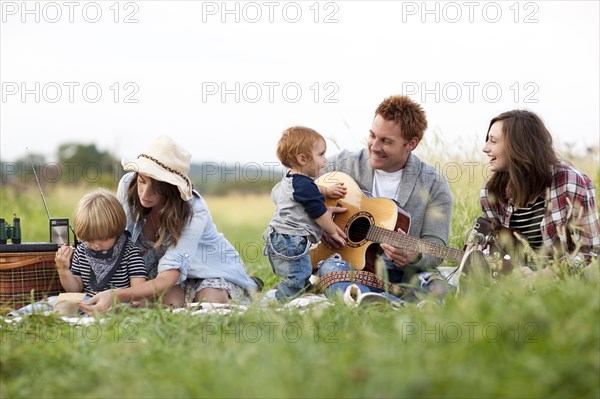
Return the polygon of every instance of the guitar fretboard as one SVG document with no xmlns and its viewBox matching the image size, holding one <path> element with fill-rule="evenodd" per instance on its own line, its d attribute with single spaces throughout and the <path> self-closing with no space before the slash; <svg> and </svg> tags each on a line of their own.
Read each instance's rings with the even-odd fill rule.
<svg viewBox="0 0 600 399">
<path fill-rule="evenodd" d="M 431 255 L 445 259 L 459 262 L 463 259 L 464 252 L 457 249 L 433 243 L 404 234 L 389 230 L 377 226 L 371 225 L 365 238 L 376 243 L 385 243 L 401 249 Z"/>
</svg>

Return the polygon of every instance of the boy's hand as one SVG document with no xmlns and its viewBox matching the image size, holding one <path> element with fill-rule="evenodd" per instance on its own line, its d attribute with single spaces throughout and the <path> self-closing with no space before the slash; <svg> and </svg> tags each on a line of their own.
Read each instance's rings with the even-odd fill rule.
<svg viewBox="0 0 600 399">
<path fill-rule="evenodd" d="M 62 245 L 58 250 L 55 256 L 55 262 L 57 270 L 61 271 L 62 270 L 68 270 L 70 267 L 72 257 L 74 253 L 74 248 L 67 245 Z"/>
<path fill-rule="evenodd" d="M 338 227 L 336 226 L 337 232 L 336 230 L 335 234 L 329 235 L 329 238 L 335 242 L 336 242 L 338 248 L 346 245 L 345 235 L 343 231 Z"/>
<path fill-rule="evenodd" d="M 346 195 L 347 189 L 344 185 L 344 183 L 336 183 L 335 185 L 326 187 L 326 197 L 332 199 L 338 199 L 343 197 Z"/>
<path fill-rule="evenodd" d="M 342 244 L 339 240 L 333 239 L 332 235 L 327 233 L 327 231 L 323 231 L 323 234 L 321 240 L 327 247 L 332 248 L 338 248 L 346 244 L 345 240 L 346 236 L 342 229 L 340 229 L 336 224 L 336 234 L 344 240 Z M 336 214 L 347 212 L 347 208 L 341 207 L 334 207 L 332 206 L 327 208 L 328 217 L 331 217 L 331 215 Z"/>
</svg>

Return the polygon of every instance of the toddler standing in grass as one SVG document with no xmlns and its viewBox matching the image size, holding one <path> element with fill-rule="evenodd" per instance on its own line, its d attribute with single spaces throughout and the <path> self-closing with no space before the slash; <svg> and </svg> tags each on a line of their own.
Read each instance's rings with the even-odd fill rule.
<svg viewBox="0 0 600 399">
<path fill-rule="evenodd" d="M 278 300 L 283 301 L 300 295 L 309 284 L 309 278 L 312 273 L 312 268 L 309 251 L 311 244 L 319 242 L 324 230 L 340 245 L 345 245 L 346 234 L 332 221 L 332 215 L 325 205 L 325 197 L 336 199 L 345 195 L 347 189 L 341 184 L 326 188 L 317 186 L 312 179 L 318 176 L 325 163 L 326 142 L 324 138 L 314 130 L 306 127 L 298 126 L 286 129 L 279 141 L 276 154 L 283 165 L 289 169 L 283 178 L 272 190 L 272 199 L 277 207 L 265 235 L 266 242 L 265 251 L 276 275 L 284 277 L 278 285 L 275 295 Z"/>
</svg>

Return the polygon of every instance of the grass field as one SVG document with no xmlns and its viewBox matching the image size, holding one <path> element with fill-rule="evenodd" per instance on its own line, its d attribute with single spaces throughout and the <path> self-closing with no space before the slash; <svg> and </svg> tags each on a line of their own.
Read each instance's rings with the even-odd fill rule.
<svg viewBox="0 0 600 399">
<path fill-rule="evenodd" d="M 69 397 L 151 397 L 357 397 L 538 397 L 600 397 L 600 297 L 598 280 L 589 281 L 578 275 L 560 274 L 556 277 L 528 280 L 512 276 L 489 288 L 474 288 L 462 296 L 449 296 L 443 305 L 426 297 L 425 307 L 412 304 L 398 310 L 389 307 L 349 308 L 341 303 L 308 311 L 265 309 L 253 304 L 245 313 L 194 316 L 157 309 L 127 309 L 99 323 L 76 327 L 54 317 L 33 316 L 16 325 L 0 321 L 0 398 Z M 250 196 L 207 197 L 217 228 L 238 248 L 251 274 L 260 276 L 270 287 L 277 282 L 262 254 L 262 233 L 274 209 L 267 194 Z M 483 177 L 483 167 L 445 159 L 439 166 L 449 180 L 455 198 L 450 245 L 461 249 L 466 233 L 479 213 L 478 194 Z M 36 189 L 21 191 L 2 188 L 0 215 L 11 220 L 13 212 L 21 217 L 24 241 L 47 241 L 47 220 Z M 53 217 L 71 217 L 75 202 L 91 187 L 61 187 L 48 189 L 47 200 Z M 598 185 L 598 163 L 581 160 L 575 165 L 584 169 Z"/>
</svg>

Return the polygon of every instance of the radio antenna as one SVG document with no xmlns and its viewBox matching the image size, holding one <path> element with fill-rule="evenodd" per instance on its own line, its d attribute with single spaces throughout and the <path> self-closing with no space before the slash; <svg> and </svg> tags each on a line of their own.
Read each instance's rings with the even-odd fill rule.
<svg viewBox="0 0 600 399">
<path fill-rule="evenodd" d="M 29 152 L 27 146 L 26 148 L 32 168 L 40 193 L 49 221 L 51 218 L 47 205 L 42 189 L 41 185 L 36 172 L 35 167 L 32 160 L 31 155 Z"/>
</svg>

